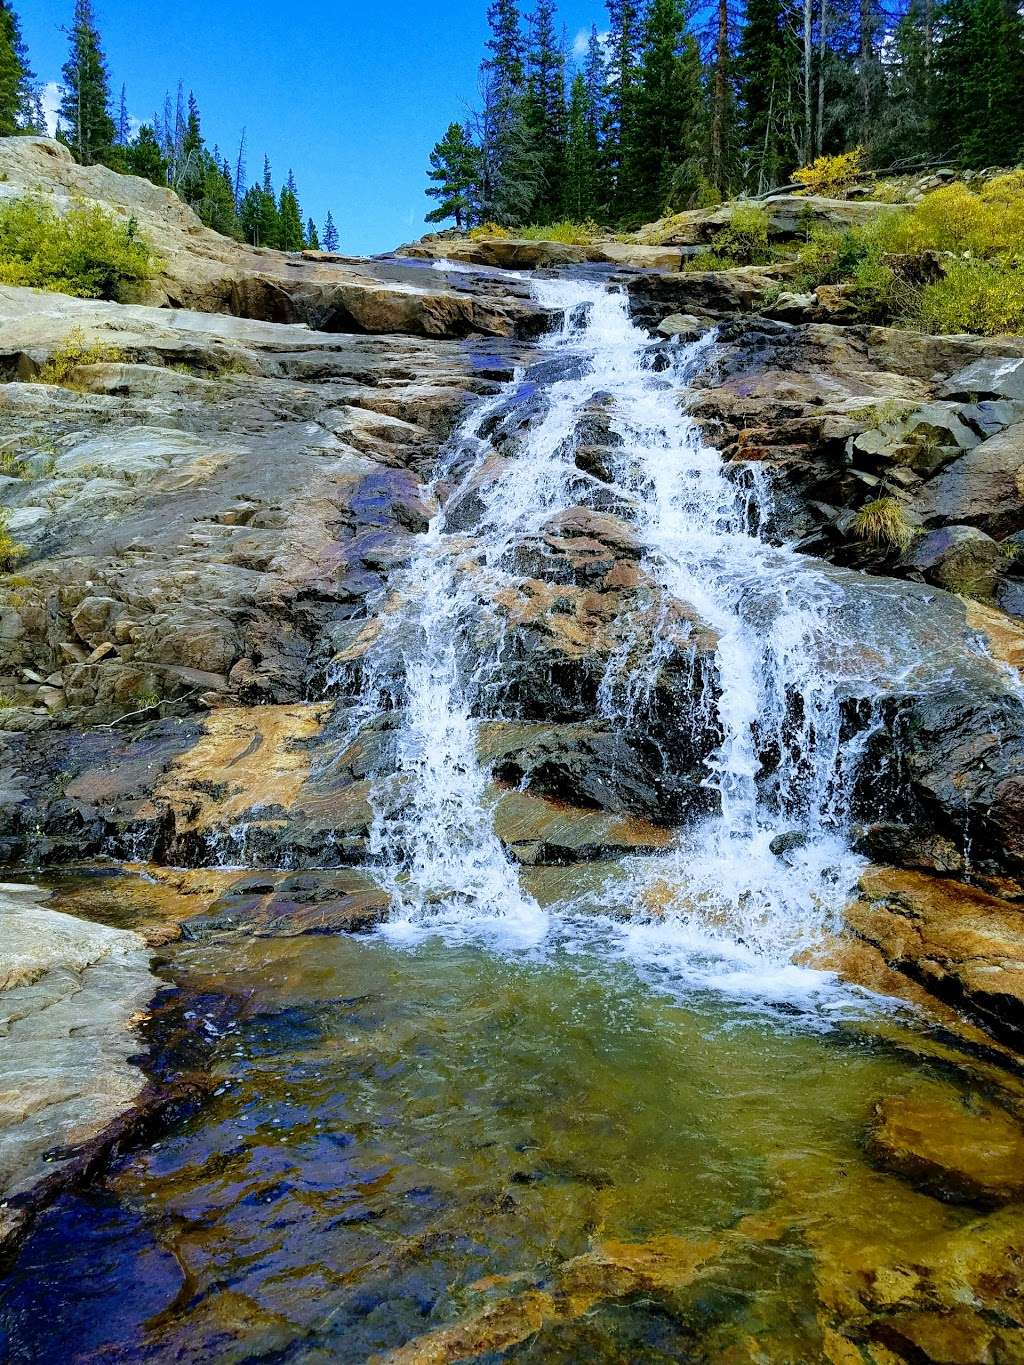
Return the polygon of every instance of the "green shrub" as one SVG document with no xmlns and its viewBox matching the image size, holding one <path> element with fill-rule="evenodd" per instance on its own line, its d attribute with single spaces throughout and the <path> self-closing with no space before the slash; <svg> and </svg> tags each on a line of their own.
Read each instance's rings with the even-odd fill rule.
<svg viewBox="0 0 1024 1365">
<path fill-rule="evenodd" d="M 943 279 L 922 288 L 918 312 L 919 322 L 925 329 L 940 333 L 978 332 L 985 335 L 1024 334 L 1024 269 L 1005 263 L 967 260 L 952 263 Z"/>
<path fill-rule="evenodd" d="M 700 252 L 696 255 L 683 259 L 683 272 L 702 272 L 731 269 L 736 267 L 741 263 L 734 258 L 723 254 L 715 250 L 708 249 Z"/>
<path fill-rule="evenodd" d="M 79 367 L 93 364 L 118 362 L 123 358 L 122 353 L 115 349 L 98 344 L 89 345 L 81 328 L 72 328 L 67 334 L 63 341 L 40 371 L 36 382 L 75 389 L 74 374 Z"/>
<path fill-rule="evenodd" d="M 0 205 L 0 283 L 40 288 L 82 297 L 121 300 L 154 275 L 155 261 L 152 249 L 139 232 L 134 220 L 122 221 L 95 205 L 77 204 L 62 216 L 39 199 L 23 198 Z"/>
<path fill-rule="evenodd" d="M 741 204 L 733 212 L 725 229 L 715 236 L 713 247 L 715 254 L 732 259 L 743 264 L 765 264 L 771 259 L 769 240 L 770 219 L 765 209 L 753 204 L 747 205 Z"/>
<path fill-rule="evenodd" d="M 24 547 L 17 543 L 9 533 L 7 529 L 7 525 L 9 514 L 6 509 L 0 507 L 0 572 L 7 572 L 13 569 L 25 554 Z"/>
<path fill-rule="evenodd" d="M 572 245 L 588 245 L 605 235 L 599 225 L 591 221 L 581 223 L 570 220 L 565 220 L 545 225 L 531 225 L 518 230 L 517 235 L 528 240 L 549 241 Z"/>
</svg>

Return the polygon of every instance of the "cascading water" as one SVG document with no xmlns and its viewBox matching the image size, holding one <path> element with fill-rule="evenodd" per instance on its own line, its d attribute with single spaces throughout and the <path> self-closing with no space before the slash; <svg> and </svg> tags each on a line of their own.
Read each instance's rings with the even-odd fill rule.
<svg viewBox="0 0 1024 1365">
<path fill-rule="evenodd" d="M 873 704 L 885 678 L 904 676 L 920 666 L 920 645 L 894 629 L 884 651 L 861 648 L 864 603 L 837 572 L 770 542 L 760 533 L 770 498 L 756 467 L 734 478 L 684 409 L 687 384 L 714 359 L 714 337 L 677 348 L 670 369 L 656 372 L 649 338 L 631 323 L 626 296 L 593 282 L 550 280 L 534 284 L 539 303 L 562 313 L 563 326 L 543 343 L 571 371 L 542 386 L 539 404 L 511 460 L 499 460 L 481 433 L 503 405 L 537 399 L 536 387 L 518 377 L 512 391 L 477 410 L 454 440 L 430 491 L 442 504 L 399 587 L 365 679 L 362 719 L 390 710 L 398 721 L 393 767 L 378 782 L 373 840 L 405 929 L 501 927 L 535 941 L 544 935 L 548 920 L 520 887 L 517 873 L 493 829 L 485 773 L 477 756 L 477 729 L 501 678 L 503 641 L 490 604 L 503 584 L 517 581 L 512 552 L 560 513 L 608 494 L 608 487 L 576 467 L 573 434 L 584 408 L 600 393 L 622 444 L 614 451 L 617 510 L 630 521 L 643 549 L 645 570 L 667 596 L 688 604 L 716 635 L 713 696 L 718 740 L 704 777 L 713 814 L 682 834 L 671 854 L 633 860 L 626 884 L 616 878 L 585 917 L 587 937 L 598 920 L 634 959 L 668 968 L 677 979 L 760 993 L 800 994 L 793 957 L 834 926 L 860 865 L 844 834 L 855 769 L 872 731 Z M 624 680 L 610 670 L 598 698 L 610 723 L 643 725 L 644 682 L 631 660 Z M 672 646 L 655 644 L 645 668 L 655 670 Z M 569 909 L 554 924 L 585 923 Z M 466 499 L 475 507 L 464 531 Z"/>
</svg>

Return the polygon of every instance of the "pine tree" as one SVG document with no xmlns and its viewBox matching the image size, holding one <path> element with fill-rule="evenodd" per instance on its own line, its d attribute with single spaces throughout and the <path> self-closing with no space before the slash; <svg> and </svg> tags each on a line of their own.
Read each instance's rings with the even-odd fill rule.
<svg viewBox="0 0 1024 1365">
<path fill-rule="evenodd" d="M 35 115 L 32 105 L 34 91 L 32 73 L 30 69 L 17 15 L 6 0 L 0 0 L 0 136 L 9 136 L 25 129 Z"/>
<path fill-rule="evenodd" d="M 783 0 L 747 0 L 746 20 L 741 33 L 736 61 L 738 79 L 740 132 L 745 151 L 747 186 L 759 193 L 785 182 L 794 167 L 795 155 L 791 131 L 796 121 L 795 89 L 799 64 L 799 56 L 793 31 Z"/>
<path fill-rule="evenodd" d="M 526 66 L 526 120 L 535 149 L 540 177 L 539 194 L 530 216 L 539 222 L 550 221 L 560 215 L 564 193 L 566 138 L 565 57 L 557 36 L 555 22 L 556 7 L 553 0 L 537 0 L 536 8 L 529 17 L 530 40 Z"/>
<path fill-rule="evenodd" d="M 63 137 L 80 163 L 88 165 L 94 163 L 114 144 L 116 131 L 110 112 L 110 95 L 107 68 L 91 0 L 76 0 L 73 24 L 70 31 L 71 51 L 62 73 L 64 83 L 63 96 L 60 107 L 60 120 Z"/>
<path fill-rule="evenodd" d="M 635 188 L 630 213 L 645 222 L 662 214 L 673 194 L 685 193 L 684 182 L 697 183 L 704 130 L 704 116 L 699 52 L 694 38 L 687 30 L 683 0 L 652 0 L 647 16 L 635 112 L 635 149 L 632 160 Z"/>
<path fill-rule="evenodd" d="M 41 86 L 36 83 L 30 83 L 28 90 L 25 111 L 23 118 L 23 130 L 27 133 L 45 137 L 49 135 L 45 111 L 43 105 Z"/>
<path fill-rule="evenodd" d="M 596 117 L 586 76 L 581 72 L 574 77 L 571 88 L 568 115 L 564 209 L 568 216 L 579 223 L 593 219 L 598 211 L 599 164 L 599 148 Z"/>
<path fill-rule="evenodd" d="M 127 146 L 130 140 L 130 120 L 128 112 L 126 94 L 126 86 L 122 83 L 120 98 L 115 140 L 117 145 L 121 147 Z"/>
<path fill-rule="evenodd" d="M 280 221 L 278 246 L 285 251 L 302 251 L 304 243 L 302 217 L 293 172 L 289 170 L 287 181 L 281 191 L 278 209 Z"/>
<path fill-rule="evenodd" d="M 230 237 L 241 237 L 241 226 L 235 206 L 233 180 L 230 169 L 219 157 L 216 151 L 212 155 L 201 148 L 198 154 L 201 166 L 201 176 L 198 195 L 193 206 L 203 222 L 214 230 Z"/>
<path fill-rule="evenodd" d="M 735 182 L 736 140 L 736 114 L 733 84 L 732 27 L 728 0 L 717 0 L 714 27 L 714 53 L 711 71 L 709 169 L 711 183 L 716 192 L 723 198 L 727 196 Z M 809 6 L 813 0 L 805 0 L 805 5 Z"/>
<path fill-rule="evenodd" d="M 635 117 L 641 41 L 641 8 L 638 0 L 607 0 L 610 28 L 608 43 L 607 118 L 605 134 L 605 159 L 613 211 L 619 219 L 630 212 L 630 199 L 636 188 L 632 160 L 635 147 Z"/>
<path fill-rule="evenodd" d="M 541 176 L 526 105 L 524 45 L 518 10 L 514 0 L 493 0 L 488 9 L 489 36 L 486 55 L 480 72 L 484 109 L 479 116 L 481 153 L 478 198 L 480 215 L 503 224 L 516 224 L 526 217 L 536 199 Z"/>
<path fill-rule="evenodd" d="M 1024 149 L 1024 35 L 1020 13 L 1008 0 L 946 0 L 939 13 L 939 40 L 935 62 L 935 107 L 937 140 L 945 153 L 958 152 L 963 165 L 977 167 L 989 164 L 1012 164 Z"/>
<path fill-rule="evenodd" d="M 240 225 L 244 239 L 256 246 L 275 248 L 281 247 L 281 221 L 272 180 L 272 174 L 269 158 L 265 157 L 262 181 L 260 185 L 250 187 L 243 199 L 239 212 Z"/>
<path fill-rule="evenodd" d="M 127 172 L 145 178 L 155 184 L 163 186 L 167 185 L 167 165 L 154 129 L 149 125 L 142 125 L 134 138 L 125 150 L 125 165 Z"/>
<path fill-rule="evenodd" d="M 196 206 L 202 201 L 207 191 L 208 166 L 201 126 L 201 119 L 198 104 L 194 93 L 189 91 L 187 109 L 183 122 L 179 125 L 181 129 L 173 172 L 173 186 L 183 199 L 191 205 Z"/>
<path fill-rule="evenodd" d="M 607 209 L 610 198 L 610 187 L 604 145 L 605 131 L 609 123 L 608 104 L 608 73 L 605 47 L 594 24 L 591 30 L 584 67 L 582 72 L 586 86 L 592 140 L 596 150 L 595 189 L 595 209 L 599 211 Z"/>
<path fill-rule="evenodd" d="M 323 250 L 328 253 L 333 253 L 337 252 L 339 244 L 339 237 L 332 213 L 328 211 L 324 226 L 323 238 L 322 239 Z"/>
<path fill-rule="evenodd" d="M 320 251 L 320 245 L 319 234 L 315 223 L 312 217 L 308 217 L 305 233 L 305 246 L 307 250 Z"/>
<path fill-rule="evenodd" d="M 427 177 L 433 182 L 425 193 L 438 201 L 438 206 L 426 215 L 427 223 L 440 223 L 452 218 L 459 229 L 469 224 L 472 211 L 472 191 L 477 179 L 478 169 L 477 151 L 463 126 L 453 122 L 430 154 L 430 170 Z"/>
</svg>

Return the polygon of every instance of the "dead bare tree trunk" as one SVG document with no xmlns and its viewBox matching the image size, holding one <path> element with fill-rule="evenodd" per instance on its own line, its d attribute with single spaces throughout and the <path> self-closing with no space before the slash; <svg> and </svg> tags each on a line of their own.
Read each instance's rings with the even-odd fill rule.
<svg viewBox="0 0 1024 1365">
<path fill-rule="evenodd" d="M 716 38 L 716 54 L 712 101 L 711 162 L 712 179 L 717 190 L 724 195 L 727 189 L 726 180 L 726 123 L 728 99 L 728 69 L 729 53 L 728 30 L 728 0 L 718 0 L 718 24 Z"/>
<path fill-rule="evenodd" d="M 803 139 L 803 159 L 805 163 L 811 161 L 813 145 L 812 67 L 813 50 L 812 45 L 812 0 L 804 0 L 803 11 L 804 28 L 803 41 L 804 122 Z"/>
<path fill-rule="evenodd" d="M 825 75 L 827 43 L 827 0 L 821 0 L 821 6 L 818 49 L 817 92 L 817 115 L 814 147 L 816 156 L 821 156 L 823 151 L 823 139 L 825 96 Z"/>
</svg>

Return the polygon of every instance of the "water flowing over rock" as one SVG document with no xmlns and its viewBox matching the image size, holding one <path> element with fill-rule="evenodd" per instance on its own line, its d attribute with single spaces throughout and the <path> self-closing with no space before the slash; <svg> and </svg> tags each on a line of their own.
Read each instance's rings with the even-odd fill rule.
<svg viewBox="0 0 1024 1365">
<path fill-rule="evenodd" d="M 584 247 L 443 237 L 370 263 L 251 250 L 206 232 L 169 192 L 73 162 L 45 139 L 0 140 L 0 197 L 40 184 L 58 206 L 77 194 L 138 218 L 165 258 L 150 298 L 116 305 L 0 287 L 0 496 L 25 559 L 0 577 L 0 859 L 43 888 L 2 892 L 10 1090 L 0 1114 L 1 1237 L 37 1227 L 0 1298 L 0 1343 L 8 1323 L 26 1359 L 42 1338 L 98 1359 L 115 1350 L 189 1359 L 310 1353 L 323 1359 L 632 1358 L 663 1339 L 674 1359 L 1015 1360 L 1024 1337 L 1019 1301 L 1024 814 L 1024 627 L 1011 615 L 1020 587 L 1021 340 L 922 336 L 843 322 L 843 301 L 782 295 L 776 266 L 692 273 L 680 266 L 725 227 L 731 209 L 684 214 L 644 240 Z M 102 353 L 55 385 L 38 382 L 73 328 Z M 773 237 L 799 232 L 802 200 L 769 205 Z M 828 222 L 862 221 L 884 208 L 811 204 Z M 74 1317 L 83 1255 L 97 1312 Z"/>
</svg>

